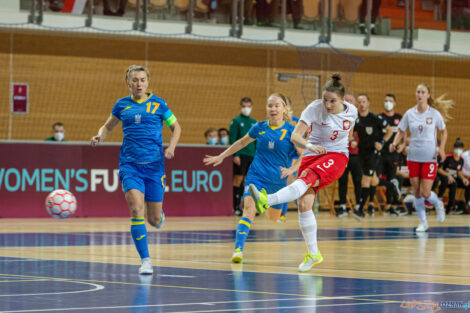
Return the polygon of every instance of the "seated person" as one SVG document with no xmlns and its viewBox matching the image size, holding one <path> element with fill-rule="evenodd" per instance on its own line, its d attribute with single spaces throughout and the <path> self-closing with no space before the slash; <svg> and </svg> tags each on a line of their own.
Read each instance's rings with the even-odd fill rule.
<svg viewBox="0 0 470 313">
<path fill-rule="evenodd" d="M 219 142 L 217 143 L 220 145 L 228 145 L 229 143 L 229 130 L 225 128 L 220 128 L 218 131 Z"/>
<path fill-rule="evenodd" d="M 209 128 L 205 131 L 204 135 L 206 140 L 206 144 L 211 145 L 215 145 L 217 144 L 219 139 L 217 129 L 213 128 Z"/>
<path fill-rule="evenodd" d="M 440 175 L 440 179 L 441 183 L 439 187 L 438 197 L 441 198 L 444 194 L 446 189 L 449 189 L 447 206 L 446 207 L 446 214 L 452 212 L 455 214 L 462 214 L 464 210 L 455 207 L 455 201 L 456 191 L 457 187 L 465 187 L 464 181 L 467 181 L 468 186 L 468 181 L 463 175 L 461 171 L 463 166 L 464 161 L 461 157 L 463 150 L 464 145 L 460 138 L 457 138 L 454 144 L 454 150 L 452 154 L 448 154 L 445 160 L 439 165 L 438 174 Z"/>
<path fill-rule="evenodd" d="M 52 127 L 53 136 L 46 138 L 45 141 L 54 141 L 58 142 L 65 141 L 65 128 L 63 123 L 61 122 L 57 122 L 53 124 Z"/>
</svg>

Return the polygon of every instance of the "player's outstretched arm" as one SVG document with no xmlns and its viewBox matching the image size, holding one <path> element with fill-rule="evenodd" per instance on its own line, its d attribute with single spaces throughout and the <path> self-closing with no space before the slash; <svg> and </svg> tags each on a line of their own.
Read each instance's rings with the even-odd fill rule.
<svg viewBox="0 0 470 313">
<path fill-rule="evenodd" d="M 91 138 L 91 146 L 95 146 L 99 143 L 105 140 L 109 134 L 119 122 L 120 120 L 113 115 L 110 115 L 110 116 L 103 126 L 100 128 L 97 135 Z"/>
<path fill-rule="evenodd" d="M 178 122 L 179 121 L 176 121 L 170 126 L 169 127 L 171 131 L 171 135 L 169 145 L 167 149 L 165 150 L 164 154 L 165 158 L 170 159 L 174 157 L 174 152 L 177 144 L 181 135 L 181 127 Z"/>
<path fill-rule="evenodd" d="M 223 152 L 217 156 L 212 156 L 206 155 L 204 159 L 203 158 L 203 163 L 206 165 L 211 165 L 216 166 L 222 163 L 223 160 L 227 157 L 237 152 L 255 140 L 256 139 L 252 138 L 247 134 L 246 135 L 235 142 L 228 148 Z"/>
</svg>

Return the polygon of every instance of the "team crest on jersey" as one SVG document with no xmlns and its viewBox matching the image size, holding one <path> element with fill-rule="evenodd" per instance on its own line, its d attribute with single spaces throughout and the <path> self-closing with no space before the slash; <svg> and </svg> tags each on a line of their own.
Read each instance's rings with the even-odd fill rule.
<svg viewBox="0 0 470 313">
<path fill-rule="evenodd" d="M 395 120 L 394 118 L 394 125 L 398 125 L 400 121 L 397 117 Z"/>
<path fill-rule="evenodd" d="M 371 135 L 373 132 L 373 127 L 368 126 L 368 127 L 365 128 L 367 135 Z"/>
<path fill-rule="evenodd" d="M 269 149 L 274 149 L 274 145 L 275 145 L 274 141 L 269 141 L 268 145 Z"/>
<path fill-rule="evenodd" d="M 426 124 L 431 125 L 433 121 L 433 118 L 432 117 L 428 117 L 426 120 Z"/>
<path fill-rule="evenodd" d="M 141 122 L 141 114 L 136 114 L 135 117 L 135 124 L 140 124 Z"/>
<path fill-rule="evenodd" d="M 351 124 L 349 120 L 343 120 L 343 130 L 349 130 L 351 126 Z"/>
</svg>

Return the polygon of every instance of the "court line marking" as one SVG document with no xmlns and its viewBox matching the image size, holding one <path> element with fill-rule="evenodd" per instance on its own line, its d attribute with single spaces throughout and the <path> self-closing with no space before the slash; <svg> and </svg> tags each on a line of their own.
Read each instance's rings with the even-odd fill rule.
<svg viewBox="0 0 470 313">
<path fill-rule="evenodd" d="M 62 280 L 64 281 L 81 284 L 90 285 L 94 286 L 96 288 L 85 290 L 72 291 L 56 292 L 46 293 L 24 294 L 0 294 L 0 297 L 7 297 L 24 296 L 28 296 L 49 295 L 55 295 L 70 294 L 74 294 L 81 293 L 98 291 L 104 289 L 105 287 L 101 285 L 93 283 L 81 281 L 71 280 Z M 42 277 L 44 282 L 48 280 L 51 281 L 58 280 L 54 278 Z M 17 276 L 21 276 L 23 275 L 19 275 Z M 23 276 L 26 277 L 28 276 Z"/>
<path fill-rule="evenodd" d="M 382 304 L 386 303 L 390 304 L 392 303 L 396 303 L 396 301 L 388 301 L 379 303 L 377 302 L 348 303 L 336 304 L 327 304 L 298 306 L 270 307 L 265 308 L 261 307 L 249 308 L 217 309 L 211 310 L 203 309 L 205 310 L 190 311 L 170 312 L 173 313 L 189 313 L 212 312 L 229 312 L 233 311 L 237 312 L 242 311 L 251 311 L 288 309 L 303 308 L 330 307 L 346 306 L 365 305 Z M 117 309 L 141 308 L 145 308 L 167 306 L 203 305 L 207 305 L 207 303 L 184 303 L 182 304 L 166 304 L 123 306 L 97 307 L 71 308 L 38 309 L 26 310 L 0 311 L 0 313 L 15 313 L 38 312 L 43 312 L 60 311 L 83 310 Z M 229 301 L 227 302 L 219 302 L 216 304 L 237 303 L 242 301 Z M 265 299 L 271 301 L 278 301 L 282 299 Z M 257 300 L 248 300 L 242 302 L 254 302 Z"/>
<path fill-rule="evenodd" d="M 0 273 L 0 276 L 5 275 L 11 275 L 20 277 L 37 278 L 44 278 L 52 280 L 63 281 L 72 281 L 87 283 L 85 282 L 102 283 L 116 284 L 127 285 L 135 285 L 156 287 L 169 288 L 183 289 L 200 290 L 212 291 L 231 292 L 239 293 L 262 294 L 284 296 L 312 297 L 312 295 L 297 294 L 281 293 L 265 291 L 239 290 L 230 289 L 212 288 L 202 287 L 180 286 L 170 285 L 148 284 L 137 283 L 127 282 L 105 281 L 91 280 L 85 280 L 81 279 L 78 281 L 76 279 L 58 278 L 52 277 L 32 276 L 26 275 L 6 274 Z M 399 301 L 390 300 L 374 299 L 364 299 L 355 297 L 355 298 L 340 297 L 314 296 L 315 298 L 320 299 L 326 299 L 357 300 L 361 301 L 384 302 L 401 302 Z"/>
<path fill-rule="evenodd" d="M 46 281 L 49 279 L 16 279 L 14 280 L 8 280 L 0 281 L 0 283 L 19 282 L 25 282 L 42 281 Z"/>
</svg>

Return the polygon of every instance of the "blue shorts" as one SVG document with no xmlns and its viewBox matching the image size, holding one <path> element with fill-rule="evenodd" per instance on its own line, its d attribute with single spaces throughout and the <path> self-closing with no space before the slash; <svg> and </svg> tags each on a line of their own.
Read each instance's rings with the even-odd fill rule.
<svg viewBox="0 0 470 313">
<path fill-rule="evenodd" d="M 249 176 L 247 176 L 245 180 L 245 186 L 244 191 L 243 198 L 246 196 L 250 196 L 249 187 L 250 183 L 251 184 L 255 185 L 258 190 L 260 190 L 264 188 L 268 194 L 272 194 L 276 192 L 285 187 L 287 186 L 283 184 L 268 184 L 257 179 Z M 272 206 L 272 208 L 276 209 L 281 210 L 288 207 L 288 203 L 283 203 L 276 205 Z"/>
<path fill-rule="evenodd" d="M 124 194 L 131 189 L 136 189 L 142 192 L 145 196 L 145 201 L 152 202 L 162 202 L 165 190 L 166 178 L 164 167 L 164 162 L 154 162 L 145 164 L 129 163 L 120 164 L 119 171 L 119 177 L 122 184 Z"/>
</svg>

